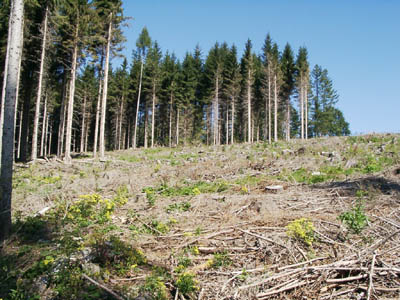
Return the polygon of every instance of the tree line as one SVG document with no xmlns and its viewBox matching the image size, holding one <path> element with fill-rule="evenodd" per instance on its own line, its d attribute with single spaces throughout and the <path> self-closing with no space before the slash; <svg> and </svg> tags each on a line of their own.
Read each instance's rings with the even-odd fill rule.
<svg viewBox="0 0 400 300">
<path fill-rule="evenodd" d="M 143 28 L 138 38 L 130 62 L 125 58 L 120 66 L 111 65 L 111 59 L 121 56 L 123 45 L 126 41 L 121 28 L 127 23 L 121 0 L 3 0 L 0 4 L 0 80 L 3 84 L 1 94 L 0 135 L 2 186 L 4 194 L 8 191 L 13 159 L 24 162 L 55 154 L 70 164 L 72 153 L 92 151 L 95 157 L 104 158 L 106 150 L 205 143 L 211 145 L 264 141 L 271 143 L 280 139 L 302 138 L 349 134 L 349 125 L 336 105 L 338 97 L 327 70 L 317 65 L 310 69 L 307 47 L 300 47 L 296 54 L 288 42 L 282 50 L 268 33 L 260 53 L 256 53 L 250 40 L 245 43 L 243 54 L 239 59 L 237 46 L 218 42 L 205 54 L 198 45 L 181 60 L 167 50 L 164 54 L 157 41 L 152 40 L 147 29 Z M 1 198 L 2 205 L 8 201 Z"/>
<path fill-rule="evenodd" d="M 326 70 L 317 65 L 310 71 L 307 49 L 301 46 L 296 55 L 288 43 L 281 52 L 268 33 L 260 53 L 255 53 L 250 40 L 246 42 L 242 57 L 238 58 L 236 45 L 229 46 L 225 43 L 216 43 L 204 57 L 199 45 L 180 61 L 173 53 L 162 53 L 160 45 L 151 39 L 146 28 L 139 34 L 130 64 L 125 58 L 121 66 L 111 68 L 111 58 L 120 55 L 124 38 L 120 27 L 127 21 L 123 14 L 122 2 L 117 0 L 73 1 L 26 1 L 25 13 L 23 55 L 18 102 L 16 114 L 16 159 L 24 161 L 53 153 L 69 161 L 73 152 L 93 151 L 95 155 L 104 156 L 104 151 L 109 150 L 141 147 L 168 146 L 200 142 L 214 145 L 241 142 L 288 140 L 293 137 L 307 138 L 316 136 L 349 134 L 349 130 L 341 112 L 335 107 L 338 97 Z M 8 7 L 5 2 L 1 8 L 2 20 L 0 31 L 5 32 L 8 26 Z M 1 73 L 4 79 L 4 64 L 7 33 L 2 40 Z"/>
</svg>

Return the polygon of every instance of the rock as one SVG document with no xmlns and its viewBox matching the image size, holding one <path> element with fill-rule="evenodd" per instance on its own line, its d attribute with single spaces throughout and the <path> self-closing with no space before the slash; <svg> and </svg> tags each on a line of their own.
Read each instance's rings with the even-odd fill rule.
<svg viewBox="0 0 400 300">
<path fill-rule="evenodd" d="M 100 272 L 101 270 L 99 265 L 92 263 L 89 262 L 89 263 L 82 264 L 82 270 L 88 274 L 92 274 L 95 275 L 100 274 Z"/>
<path fill-rule="evenodd" d="M 296 153 L 298 155 L 303 155 L 304 154 L 306 149 L 303 147 L 302 147 L 298 149 Z"/>
<path fill-rule="evenodd" d="M 321 172 L 317 171 L 314 172 L 313 171 L 311 175 L 314 176 L 320 176 L 321 174 Z"/>
</svg>

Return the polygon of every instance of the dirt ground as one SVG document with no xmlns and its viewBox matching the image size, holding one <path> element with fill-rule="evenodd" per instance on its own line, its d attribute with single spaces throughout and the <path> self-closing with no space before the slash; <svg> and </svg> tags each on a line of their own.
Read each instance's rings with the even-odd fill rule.
<svg viewBox="0 0 400 300">
<path fill-rule="evenodd" d="M 112 217 L 112 223 L 119 228 L 114 234 L 143 251 L 150 265 L 162 267 L 174 275 L 182 257 L 188 261 L 185 272 L 193 273 L 197 282 L 195 291 L 184 295 L 173 285 L 166 283 L 170 299 L 400 299 L 400 135 L 384 135 L 353 138 L 326 138 L 269 145 L 263 143 L 234 145 L 126 150 L 107 153 L 106 160 L 100 161 L 87 156 L 76 157 L 70 166 L 52 157 L 29 165 L 16 164 L 13 212 L 19 211 L 23 216 L 34 215 L 45 207 L 54 207 L 60 201 L 74 202 L 80 195 L 97 193 L 110 198 L 120 186 L 127 186 L 130 195 L 128 203 L 117 210 Z M 107 287 L 116 290 L 127 290 L 138 297 L 138 288 L 151 273 L 150 268 L 139 268 L 128 278 L 111 277 Z M 311 241 L 307 240 L 307 228 L 301 227 L 304 222 L 312 223 Z M 288 224 L 296 224 L 300 226 L 290 232 Z M 347 212 L 347 222 L 338 217 Z M 147 232 L 142 228 L 151 228 L 154 232 Z M 358 224 L 363 228 L 356 233 Z M 130 298 L 128 291 L 123 297 Z M 367 217 L 364 225 L 362 215 Z"/>
</svg>

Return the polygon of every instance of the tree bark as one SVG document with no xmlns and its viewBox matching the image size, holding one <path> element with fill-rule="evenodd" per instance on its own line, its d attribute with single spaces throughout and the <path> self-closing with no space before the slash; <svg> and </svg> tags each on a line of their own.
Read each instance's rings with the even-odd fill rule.
<svg viewBox="0 0 400 300">
<path fill-rule="evenodd" d="M 45 143 L 44 142 L 46 133 L 47 123 L 47 100 L 48 96 L 46 94 L 45 98 L 43 115 L 42 128 L 41 139 L 40 156 L 44 156 L 46 152 L 45 152 L 44 148 Z"/>
<path fill-rule="evenodd" d="M 3 79 L 3 83 L 1 99 L 0 106 L 1 104 L 0 111 L 0 168 L 1 166 L 1 159 L 2 153 L 1 155 L 3 131 L 4 115 L 5 102 L 6 92 L 6 87 L 8 72 L 8 67 L 9 53 L 11 45 L 11 34 L 12 20 L 10 16 L 9 18 L 9 23 L 7 40 L 7 44 L 5 62 Z M 12 12 L 14 3 L 11 0 L 11 5 L 10 12 Z"/>
<path fill-rule="evenodd" d="M 110 13 L 110 21 L 108 31 L 107 45 L 106 50 L 106 54 L 104 77 L 103 91 L 103 95 L 101 107 L 100 130 L 99 148 L 100 152 L 100 158 L 103 159 L 105 155 L 105 126 L 106 110 L 107 102 L 108 82 L 110 54 L 110 50 L 112 38 L 112 13 Z"/>
<path fill-rule="evenodd" d="M 118 150 L 121 150 L 122 137 L 122 133 L 123 115 L 124 97 L 124 95 L 122 95 L 121 103 L 120 108 L 119 129 L 118 127 Z"/>
<path fill-rule="evenodd" d="M 290 96 L 287 100 L 287 106 L 286 104 L 287 108 L 286 107 L 287 111 L 287 113 L 286 128 L 287 126 L 286 130 L 287 134 L 286 135 L 286 140 L 289 141 L 290 141 Z"/>
<path fill-rule="evenodd" d="M 308 86 L 307 82 L 306 82 L 304 90 L 304 94 L 305 110 L 305 138 L 307 141 L 308 137 Z"/>
<path fill-rule="evenodd" d="M 2 144 L 0 196 L 0 245 L 7 237 L 11 227 L 11 211 L 12 189 L 13 160 L 14 156 L 14 142 L 15 120 L 15 112 L 16 96 L 18 88 L 19 71 L 21 66 L 22 46 L 22 41 L 23 29 L 22 27 L 24 15 L 24 5 L 23 0 L 14 0 L 11 9 L 10 17 L 11 21 L 9 31 L 10 38 L 9 40 L 10 44 L 7 63 L 8 64 L 7 71 L 4 107 L 3 128 Z"/>
<path fill-rule="evenodd" d="M 277 116 L 278 110 L 277 108 L 278 104 L 277 86 L 277 77 L 275 73 L 274 78 L 274 141 L 277 142 L 278 140 L 278 133 L 277 129 L 278 125 L 278 114 Z"/>
<path fill-rule="evenodd" d="M 271 84 L 272 78 L 270 68 L 270 66 L 268 66 L 268 136 L 269 144 L 273 143 L 272 142 L 272 113 L 271 92 Z"/>
<path fill-rule="evenodd" d="M 171 90 L 170 98 L 170 102 L 169 117 L 169 146 L 171 149 L 172 145 L 172 118 L 173 98 L 173 94 Z"/>
<path fill-rule="evenodd" d="M 234 121 L 235 117 L 234 119 L 235 113 L 235 99 L 236 98 L 232 97 L 232 101 L 231 106 L 232 104 L 231 120 L 231 144 L 235 143 L 234 142 Z"/>
<path fill-rule="evenodd" d="M 176 109 L 177 110 L 176 117 L 176 147 L 180 146 L 179 145 L 179 115 L 180 111 L 178 105 Z"/>
<path fill-rule="evenodd" d="M 100 79 L 99 85 L 98 96 L 96 108 L 95 130 L 94 137 L 93 156 L 96 157 L 97 157 L 98 136 L 99 134 L 99 124 L 100 112 L 102 89 L 102 82 Z"/>
<path fill-rule="evenodd" d="M 43 130 L 44 130 L 44 135 L 41 136 L 44 137 L 43 146 L 42 148 L 41 146 L 41 156 L 47 156 L 48 142 L 48 135 L 49 121 L 49 117 L 46 111 L 45 120 L 45 126 Z M 43 152 L 42 154 L 42 150 L 43 148 Z"/>
<path fill-rule="evenodd" d="M 303 89 L 304 91 L 304 84 L 302 75 L 301 74 L 300 83 L 300 103 L 301 121 L 301 138 L 303 141 L 304 137 L 304 97 L 303 99 L 304 94 Z"/>
<path fill-rule="evenodd" d="M 18 137 L 18 142 L 17 151 L 16 160 L 19 160 L 20 158 L 21 141 L 22 127 L 22 118 L 23 114 L 22 110 L 20 110 L 19 115 L 19 120 Z"/>
<path fill-rule="evenodd" d="M 32 147 L 31 158 L 34 162 L 37 157 L 38 132 L 39 124 L 40 110 L 40 106 L 42 94 L 42 84 L 43 80 L 44 66 L 46 51 L 47 34 L 48 18 L 48 7 L 46 7 L 45 17 L 43 25 L 43 31 L 42 36 L 43 34 L 41 54 L 39 76 L 37 94 L 36 101 L 36 105 L 34 119 L 34 123 L 32 139 Z"/>
<path fill-rule="evenodd" d="M 80 152 L 85 152 L 84 149 L 85 134 L 85 130 L 86 122 L 85 124 L 86 114 L 86 102 L 87 100 L 86 91 L 84 92 L 83 101 L 82 116 L 81 131 L 80 148 Z"/>
<path fill-rule="evenodd" d="M 135 120 L 134 128 L 133 143 L 133 149 L 136 149 L 137 133 L 138 119 L 140 102 L 141 92 L 142 81 L 143 71 L 143 59 L 142 57 L 141 64 L 140 79 L 139 84 L 139 88 L 137 100 L 137 104 Z"/>
<path fill-rule="evenodd" d="M 149 115 L 148 106 L 148 102 L 146 98 L 145 101 L 145 110 L 144 131 L 144 148 L 147 149 L 148 145 L 148 113 Z"/>
<path fill-rule="evenodd" d="M 152 100 L 152 119 L 151 136 L 151 148 L 155 147 L 154 146 L 155 130 L 155 108 L 156 96 L 156 92 L 155 83 L 153 83 Z"/>
<path fill-rule="evenodd" d="M 67 75 L 65 74 L 64 73 L 63 84 L 63 92 L 61 105 L 60 114 L 60 119 L 58 131 L 57 150 L 57 155 L 60 159 L 63 153 L 64 132 L 65 132 L 66 106 L 66 100 L 68 96 L 68 92 L 67 92 L 69 88 L 68 84 L 66 80 Z"/>
<path fill-rule="evenodd" d="M 65 151 L 65 155 L 64 159 L 66 163 L 72 163 L 71 152 L 72 127 L 73 121 L 73 113 L 74 105 L 75 91 L 76 71 L 77 67 L 78 45 L 79 23 L 79 15 L 77 21 L 74 38 L 74 45 L 72 58 L 71 73 L 70 84 L 68 104 L 66 131 Z"/>
<path fill-rule="evenodd" d="M 250 66 L 248 71 L 247 90 L 247 106 L 248 114 L 247 112 L 248 124 L 248 143 L 251 143 L 252 139 L 251 129 L 252 131 L 251 124 L 252 124 L 251 121 L 251 75 Z"/>
</svg>

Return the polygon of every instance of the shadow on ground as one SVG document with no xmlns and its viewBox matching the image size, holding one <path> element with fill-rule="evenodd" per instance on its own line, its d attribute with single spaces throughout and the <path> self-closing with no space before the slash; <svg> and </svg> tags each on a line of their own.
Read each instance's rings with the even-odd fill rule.
<svg viewBox="0 0 400 300">
<path fill-rule="evenodd" d="M 314 185 L 313 188 L 318 189 L 336 189 L 340 196 L 355 196 L 357 191 L 361 190 L 365 190 L 367 191 L 372 189 L 378 191 L 379 191 L 383 194 L 388 195 L 400 193 L 400 184 L 392 180 L 383 177 L 373 176 L 363 178 L 359 178 L 354 180 L 338 181 Z"/>
</svg>

